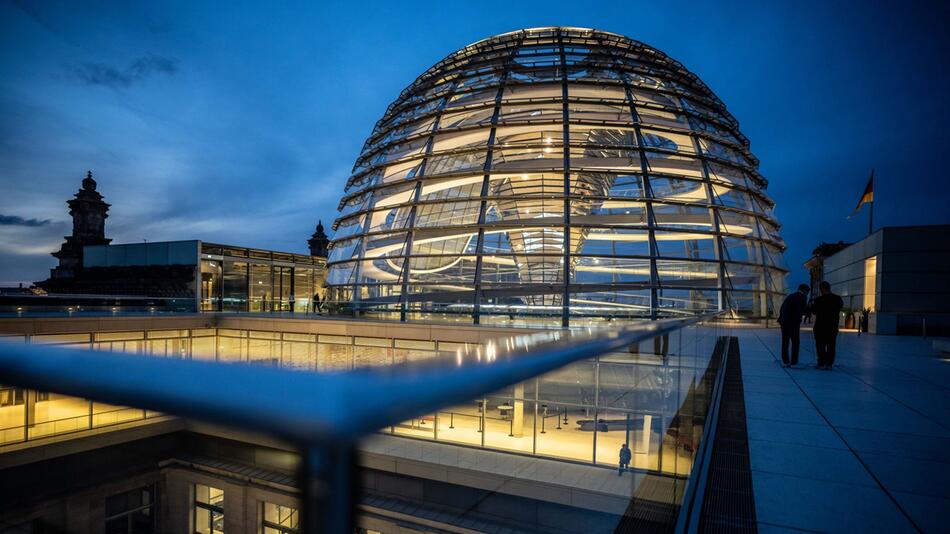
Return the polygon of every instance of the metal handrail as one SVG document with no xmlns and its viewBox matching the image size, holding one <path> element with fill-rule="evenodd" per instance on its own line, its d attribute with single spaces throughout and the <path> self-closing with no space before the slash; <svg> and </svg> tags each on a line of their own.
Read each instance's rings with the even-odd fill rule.
<svg viewBox="0 0 950 534">
<path fill-rule="evenodd" d="M 447 406 L 469 400 L 578 361 L 620 349 L 716 317 L 719 313 L 636 323 L 613 329 L 554 330 L 526 335 L 458 351 L 455 358 L 336 373 L 310 373 L 236 363 L 227 364 L 0 342 L 0 383 L 82 397 L 96 401 L 147 409 L 290 440 L 300 448 L 303 458 L 301 477 L 305 532 L 352 532 L 356 488 L 354 447 L 357 439 L 382 428 Z M 306 519 L 310 517 L 320 517 L 319 525 Z"/>
</svg>

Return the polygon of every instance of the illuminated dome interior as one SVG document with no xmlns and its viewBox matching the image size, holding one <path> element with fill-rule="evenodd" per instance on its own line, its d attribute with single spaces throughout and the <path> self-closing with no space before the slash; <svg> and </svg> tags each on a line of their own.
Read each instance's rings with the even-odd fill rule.
<svg viewBox="0 0 950 534">
<path fill-rule="evenodd" d="M 447 318 L 476 323 L 543 322 L 559 324 L 584 324 L 611 318 L 651 318 L 725 310 L 740 318 L 773 317 L 784 286 L 783 244 L 757 160 L 724 104 L 694 75 L 660 51 L 619 35 L 588 29 L 553 27 L 516 31 L 480 41 L 455 52 L 422 74 L 391 104 L 365 144 L 345 188 L 328 261 L 329 300 L 341 307 L 372 315 L 405 319 Z"/>
</svg>

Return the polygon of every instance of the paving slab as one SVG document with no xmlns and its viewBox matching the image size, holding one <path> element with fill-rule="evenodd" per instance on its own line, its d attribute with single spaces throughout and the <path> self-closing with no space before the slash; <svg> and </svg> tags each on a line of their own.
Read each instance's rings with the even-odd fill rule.
<svg viewBox="0 0 950 534">
<path fill-rule="evenodd" d="M 831 482 L 877 487 L 875 481 L 854 454 L 846 449 L 839 449 L 773 442 L 757 441 L 749 441 L 751 470 Z"/>
<path fill-rule="evenodd" d="M 733 333 L 739 337 L 757 518 L 761 532 L 813 531 L 826 532 L 949 532 L 950 526 L 950 363 L 925 340 L 917 338 L 840 334 L 835 371 L 814 370 L 815 357 L 812 333 L 803 330 L 799 368 L 786 369 L 779 362 L 780 335 L 776 329 L 736 329 Z"/>
<path fill-rule="evenodd" d="M 829 427 L 823 424 L 816 425 L 761 419 L 747 418 L 747 425 L 748 435 L 750 441 L 772 442 L 847 450 L 848 448 L 842 438 Z"/>
<path fill-rule="evenodd" d="M 877 488 L 823 481 L 763 472 L 753 472 L 753 490 L 755 495 L 757 520 L 762 524 L 820 532 L 915 532 L 914 528 L 884 493 Z"/>
<path fill-rule="evenodd" d="M 895 492 L 894 496 L 904 510 L 908 512 L 918 526 L 925 532 L 949 532 L 950 528 L 946 521 L 946 511 L 950 509 L 950 500 L 934 497 Z"/>
</svg>

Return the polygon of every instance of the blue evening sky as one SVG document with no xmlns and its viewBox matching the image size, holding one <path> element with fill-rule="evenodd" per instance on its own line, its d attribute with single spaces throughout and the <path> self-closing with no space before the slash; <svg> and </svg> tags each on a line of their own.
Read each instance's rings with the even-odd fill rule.
<svg viewBox="0 0 950 534">
<path fill-rule="evenodd" d="M 366 137 L 391 100 L 420 73 L 451 52 L 484 37 L 526 27 L 561 25 L 597 28 L 626 35 L 666 52 L 702 78 L 724 101 L 750 139 L 783 225 L 792 285 L 805 278 L 801 265 L 818 241 L 857 240 L 866 232 L 867 212 L 847 221 L 873 166 L 878 174 L 875 225 L 950 223 L 950 194 L 942 160 L 948 154 L 948 3 L 730 2 L 434 2 L 415 5 L 408 2 L 102 2 L 1 0 L 0 5 L 0 285 L 43 280 L 70 225 L 64 202 L 76 191 L 87 169 L 92 169 L 111 208 L 106 233 L 117 242 L 194 239 L 301 252 L 318 219 L 331 224 L 347 175 Z"/>
</svg>

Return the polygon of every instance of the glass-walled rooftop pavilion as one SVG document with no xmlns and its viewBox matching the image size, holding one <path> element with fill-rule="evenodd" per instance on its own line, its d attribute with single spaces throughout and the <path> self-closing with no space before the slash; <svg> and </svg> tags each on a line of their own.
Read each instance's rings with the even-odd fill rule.
<svg viewBox="0 0 950 534">
<path fill-rule="evenodd" d="M 633 467 L 672 474 L 687 475 L 702 428 L 708 384 L 705 380 L 716 343 L 716 330 L 711 327 L 694 327 L 615 353 L 575 364 L 457 406 L 449 406 L 380 431 L 387 434 L 614 467 L 621 443 L 630 443 L 634 453 Z M 364 368 L 473 357 L 490 358 L 496 344 L 523 331 L 486 327 L 388 323 L 375 321 L 299 320 L 268 317 L 203 314 L 186 316 L 73 319 L 0 319 L 0 329 L 6 341 L 70 346 L 171 358 L 188 358 L 278 366 L 305 372 L 341 372 Z M 51 438 L 108 431 L 121 425 L 145 424 L 165 417 L 158 413 L 98 403 L 61 395 L 4 386 L 0 411 L 0 451 L 42 443 Z"/>
<path fill-rule="evenodd" d="M 189 311 L 270 312 L 314 313 L 323 291 L 325 258 L 299 254 L 189 240 L 181 241 L 89 246 L 84 247 L 83 268 L 103 279 L 105 291 L 112 294 L 136 294 L 142 289 L 123 279 L 137 276 L 152 279 L 147 296 L 178 298 L 186 302 L 190 299 L 195 303 Z"/>
</svg>

